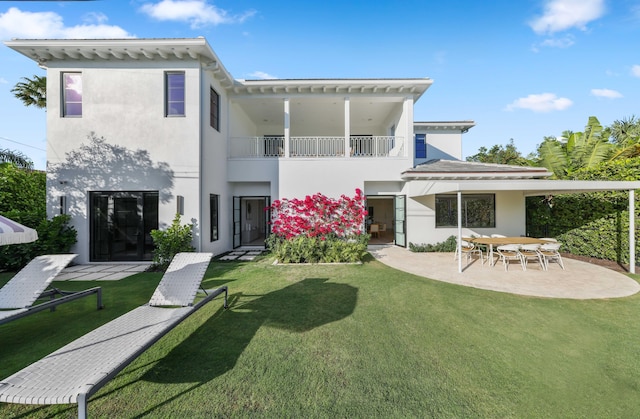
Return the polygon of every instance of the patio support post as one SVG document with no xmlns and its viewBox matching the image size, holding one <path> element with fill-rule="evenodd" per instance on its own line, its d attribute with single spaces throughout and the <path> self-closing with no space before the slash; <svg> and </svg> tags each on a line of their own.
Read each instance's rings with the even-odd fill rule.
<svg viewBox="0 0 640 419">
<path fill-rule="evenodd" d="M 629 273 L 635 274 L 635 215 L 635 190 L 629 190 Z"/>
<path fill-rule="evenodd" d="M 344 157 L 350 157 L 350 98 L 346 96 L 344 104 L 344 126 L 345 130 L 344 131 L 345 135 L 344 144 Z"/>
<path fill-rule="evenodd" d="M 290 157 L 290 102 L 289 98 L 285 98 L 284 101 L 284 157 Z"/>
<path fill-rule="evenodd" d="M 457 248 L 458 260 L 458 272 L 462 274 L 462 257 L 461 252 L 462 230 L 461 224 L 462 216 L 462 200 L 461 195 L 462 195 L 461 191 L 457 191 L 457 210 L 458 232 Z"/>
</svg>

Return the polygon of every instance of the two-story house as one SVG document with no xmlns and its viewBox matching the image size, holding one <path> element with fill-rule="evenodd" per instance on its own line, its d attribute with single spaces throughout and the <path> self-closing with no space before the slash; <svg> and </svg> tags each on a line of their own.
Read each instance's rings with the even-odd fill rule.
<svg viewBox="0 0 640 419">
<path fill-rule="evenodd" d="M 11 40 L 6 45 L 30 58 L 47 71 L 47 193 L 49 215 L 68 213 L 78 234 L 78 262 L 150 260 L 153 247 L 149 231 L 169 225 L 178 211 L 183 221 L 195 223 L 195 248 L 219 254 L 243 246 L 262 246 L 269 231 L 269 212 L 265 210 L 275 198 L 300 198 L 317 193 L 332 197 L 354 194 L 356 187 L 366 194 L 370 222 L 385 229 L 376 241 L 404 246 L 410 243 L 436 243 L 461 230 L 480 233 L 500 232 L 516 236 L 525 232 L 524 189 L 537 194 L 550 185 L 533 188 L 523 185 L 504 186 L 504 180 L 518 181 L 545 178 L 551 174 L 544 169 L 462 163 L 462 134 L 474 126 L 474 121 L 414 122 L 414 105 L 433 83 L 429 78 L 377 79 L 238 80 L 232 77 L 204 38 L 185 39 Z M 458 201 L 465 208 L 461 218 L 457 216 Z"/>
</svg>

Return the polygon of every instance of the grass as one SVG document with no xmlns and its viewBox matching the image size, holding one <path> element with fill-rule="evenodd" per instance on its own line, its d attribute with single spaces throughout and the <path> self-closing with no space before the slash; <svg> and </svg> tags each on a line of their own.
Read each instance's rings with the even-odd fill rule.
<svg viewBox="0 0 640 419">
<path fill-rule="evenodd" d="M 503 418 L 576 417 L 636 417 L 640 398 L 640 296 L 609 300 L 569 300 L 523 297 L 448 284 L 396 271 L 368 257 L 363 265 L 273 266 L 269 257 L 253 262 L 212 262 L 205 278 L 205 288 L 229 285 L 231 309 L 224 311 L 221 300 L 214 300 L 154 345 L 92 398 L 89 403 L 90 417 L 191 417 L 499 417 Z M 117 282 L 101 282 L 106 309 L 95 311 L 95 299 L 88 298 L 60 306 L 55 313 L 42 312 L 0 327 L 0 378 L 4 378 L 89 330 L 147 301 L 161 276 L 156 273 L 145 273 Z M 76 416 L 76 405 L 34 406 L 0 404 L 0 417 L 48 418 Z M 88 288 L 96 283 L 64 282 L 64 287 Z M 0 284 L 10 276 L 0 276 Z"/>
</svg>

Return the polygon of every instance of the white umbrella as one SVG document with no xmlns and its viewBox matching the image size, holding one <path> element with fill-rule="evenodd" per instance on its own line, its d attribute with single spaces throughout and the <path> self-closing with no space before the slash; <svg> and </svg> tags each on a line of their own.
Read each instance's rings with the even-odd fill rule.
<svg viewBox="0 0 640 419">
<path fill-rule="evenodd" d="M 0 214 L 0 245 L 4 245 L 26 243 L 36 241 L 38 237 L 36 230 L 22 225 L 5 217 Z"/>
</svg>

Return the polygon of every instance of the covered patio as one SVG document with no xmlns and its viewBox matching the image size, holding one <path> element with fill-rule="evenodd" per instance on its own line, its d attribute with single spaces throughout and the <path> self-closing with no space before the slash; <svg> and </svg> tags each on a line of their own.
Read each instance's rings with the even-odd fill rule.
<svg viewBox="0 0 640 419">
<path fill-rule="evenodd" d="M 462 195 L 466 194 L 508 192 L 517 192 L 523 201 L 527 196 L 543 196 L 604 191 L 629 191 L 628 204 L 630 214 L 635 214 L 635 190 L 640 188 L 640 181 L 616 181 L 598 180 L 594 181 L 572 180 L 551 180 L 545 178 L 552 174 L 545 169 L 537 167 L 526 167 L 454 161 L 433 160 L 403 172 L 403 179 L 410 184 L 410 197 L 417 197 L 440 194 L 457 194 L 457 237 L 460 244 L 463 236 L 469 236 L 469 232 L 463 232 L 462 219 Z M 630 262 L 630 273 L 635 273 L 635 217 L 629 217 L 628 234 Z M 462 261 L 458 261 L 458 274 L 463 272 Z"/>
<path fill-rule="evenodd" d="M 396 269 L 435 280 L 476 288 L 495 291 L 536 297 L 578 299 L 600 299 L 625 297 L 638 293 L 640 289 L 640 284 L 628 276 L 604 267 L 564 257 L 565 271 L 556 264 L 551 264 L 548 271 L 542 271 L 538 265 L 529 265 L 526 271 L 522 271 L 519 267 L 515 266 L 505 271 L 500 264 L 493 267 L 476 259 L 467 264 L 463 257 L 463 273 L 458 273 L 458 264 L 454 261 L 453 253 L 418 253 L 396 246 L 382 246 L 369 248 L 370 254 L 379 261 Z"/>
</svg>

